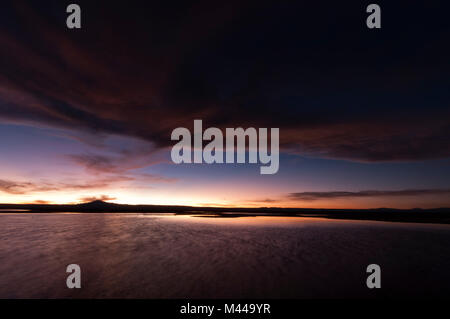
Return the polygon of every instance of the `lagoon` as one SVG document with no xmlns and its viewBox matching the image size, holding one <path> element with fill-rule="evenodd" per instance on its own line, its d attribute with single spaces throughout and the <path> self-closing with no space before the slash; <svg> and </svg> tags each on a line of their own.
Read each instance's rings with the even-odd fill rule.
<svg viewBox="0 0 450 319">
<path fill-rule="evenodd" d="M 0 298 L 342 298 L 346 297 L 363 298 L 429 297 L 450 295 L 450 225 L 336 220 L 318 218 L 265 216 L 227 218 L 184 215 L 142 213 L 0 213 Z M 373 263 L 379 264 L 382 272 L 381 289 L 368 289 L 366 285 L 366 266 Z M 66 284 L 66 266 L 77 263 L 81 268 L 81 289 L 67 289 Z"/>
</svg>

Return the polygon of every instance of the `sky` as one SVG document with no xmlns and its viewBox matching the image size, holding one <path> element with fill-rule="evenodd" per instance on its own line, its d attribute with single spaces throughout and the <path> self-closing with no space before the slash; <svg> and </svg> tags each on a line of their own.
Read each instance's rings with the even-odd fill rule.
<svg viewBox="0 0 450 319">
<path fill-rule="evenodd" d="M 444 2 L 432 1 L 421 4 L 400 1 L 393 3 L 378 1 L 382 11 L 382 29 L 368 29 L 366 25 L 366 3 L 296 1 L 258 4 L 248 1 L 200 2 L 150 1 L 77 1 L 81 8 L 82 29 L 66 28 L 66 6 L 74 1 L 18 1 L 2 3 L 0 13 L 0 203 L 77 203 L 100 199 L 118 203 L 211 206 L 361 208 L 391 207 L 404 208 L 450 207 L 450 27 Z M 280 128 L 280 170 L 274 175 L 260 175 L 258 164 L 173 164 L 170 155 L 172 146 L 171 133 L 178 126 L 193 130 L 194 119 L 202 119 L 204 128 Z"/>
</svg>

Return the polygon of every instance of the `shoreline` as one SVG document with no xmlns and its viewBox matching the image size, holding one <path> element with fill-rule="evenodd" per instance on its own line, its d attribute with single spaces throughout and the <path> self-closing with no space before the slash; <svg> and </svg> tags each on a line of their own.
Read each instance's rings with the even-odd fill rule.
<svg viewBox="0 0 450 319">
<path fill-rule="evenodd" d="M 299 212 L 291 212 L 293 213 L 254 211 L 250 212 L 240 211 L 232 211 L 196 210 L 190 211 L 186 210 L 177 212 L 166 210 L 155 211 L 129 210 L 120 211 L 120 210 L 109 211 L 103 210 L 56 210 L 10 209 L 12 210 L 1 209 L 0 214 L 65 214 L 69 213 L 90 214 L 94 213 L 111 214 L 171 214 L 177 216 L 188 215 L 205 218 L 225 218 L 258 217 L 283 217 L 322 218 L 334 220 L 380 221 L 385 222 L 417 223 L 436 224 L 450 224 L 450 213 L 446 212 L 437 213 L 424 210 L 420 212 L 413 211 L 409 212 L 405 211 L 398 212 L 386 211 L 374 211 L 362 212 L 360 211 L 342 210 L 331 212 L 309 212 L 305 213 Z"/>
</svg>

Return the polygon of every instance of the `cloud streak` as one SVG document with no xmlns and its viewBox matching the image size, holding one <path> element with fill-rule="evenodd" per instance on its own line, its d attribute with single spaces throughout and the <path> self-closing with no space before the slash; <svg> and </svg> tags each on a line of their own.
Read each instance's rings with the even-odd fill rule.
<svg viewBox="0 0 450 319">
<path fill-rule="evenodd" d="M 70 191 L 85 190 L 105 188 L 118 183 L 136 180 L 134 178 L 127 176 L 119 176 L 107 176 L 80 183 L 74 179 L 72 182 L 59 182 L 61 181 L 51 182 L 42 180 L 29 182 L 10 180 L 0 180 L 0 192 L 15 195 L 21 195 L 45 192 L 62 191 Z"/>
<path fill-rule="evenodd" d="M 418 196 L 435 195 L 439 195 L 450 194 L 450 189 L 409 189 L 405 190 L 368 190 L 355 192 L 345 191 L 317 192 L 302 192 L 290 193 L 287 197 L 292 200 L 313 201 L 319 200 L 336 199 L 368 198 L 375 198 L 398 197 Z"/>
<path fill-rule="evenodd" d="M 80 201 L 84 203 L 95 201 L 97 200 L 106 201 L 116 200 L 116 198 L 115 197 L 111 197 L 107 195 L 102 195 L 98 196 L 88 196 L 79 198 L 79 202 Z"/>
<path fill-rule="evenodd" d="M 8 180 L 0 180 L 0 192 L 17 195 L 18 194 L 25 194 L 30 192 L 47 191 L 55 190 L 55 188 L 51 186 L 47 185 L 37 185 L 33 183 L 29 182 L 14 181 Z"/>
</svg>

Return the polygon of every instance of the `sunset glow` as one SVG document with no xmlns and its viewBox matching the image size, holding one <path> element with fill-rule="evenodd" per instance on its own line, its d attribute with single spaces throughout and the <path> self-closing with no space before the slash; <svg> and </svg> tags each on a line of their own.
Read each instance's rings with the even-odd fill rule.
<svg viewBox="0 0 450 319">
<path fill-rule="evenodd" d="M 447 67 L 438 62 L 448 60 L 444 50 L 431 36 L 421 38 L 423 50 L 421 59 L 416 61 L 416 39 L 384 33 L 383 40 L 374 33 L 363 35 L 355 31 L 343 33 L 318 26 L 314 36 L 292 41 L 305 24 L 294 14 L 276 6 L 273 10 L 263 5 L 256 11 L 243 6 L 237 15 L 231 4 L 212 12 L 200 6 L 188 11 L 197 13 L 195 18 L 168 23 L 171 9 L 162 5 L 152 8 L 150 18 L 143 13 L 85 3 L 87 26 L 77 31 L 58 27 L 61 22 L 50 11 L 42 13 L 31 5 L 21 3 L 8 5 L 9 18 L 2 19 L 0 74 L 0 203 L 77 203 L 100 199 L 116 203 L 208 206 L 362 208 L 384 207 L 423 208 L 450 206 L 450 164 L 448 88 L 442 85 L 442 71 Z M 279 128 L 280 156 L 279 170 L 273 175 L 260 175 L 260 164 L 175 164 L 170 156 L 172 146 L 171 131 L 183 126 L 192 132 L 195 118 L 203 121 L 203 128 L 215 127 L 225 132 L 225 128 Z M 372 49 L 385 44 L 389 42 L 390 58 Z M 257 31 L 246 21 L 264 15 Z M 382 65 L 390 65 L 389 77 L 385 77 Z M 316 42 L 318 38 L 330 39 L 328 43 Z M 275 15 L 283 24 L 268 19 Z M 426 80 L 421 70 L 427 70 Z"/>
</svg>

